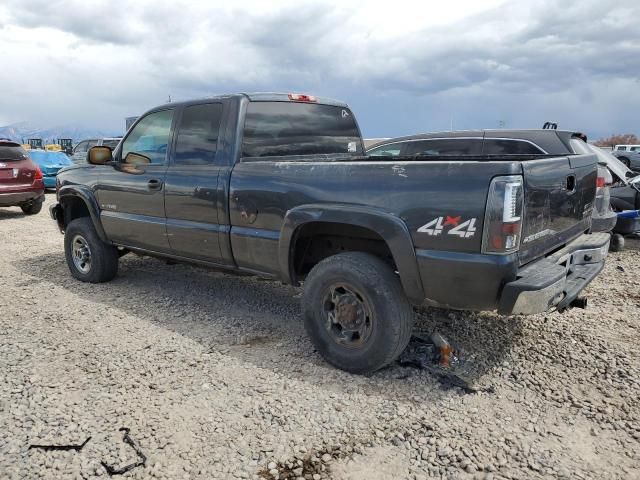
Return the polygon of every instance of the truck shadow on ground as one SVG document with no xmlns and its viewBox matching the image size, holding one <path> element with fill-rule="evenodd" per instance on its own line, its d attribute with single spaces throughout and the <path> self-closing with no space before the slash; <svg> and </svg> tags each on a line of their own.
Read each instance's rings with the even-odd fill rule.
<svg viewBox="0 0 640 480">
<path fill-rule="evenodd" d="M 4 208 L 0 208 L 0 221 L 7 219 L 11 219 L 23 217 L 27 217 L 26 216 L 20 209 L 15 210 L 11 210 Z"/>
<path fill-rule="evenodd" d="M 440 383 L 446 391 L 447 384 L 429 372 L 395 364 L 374 374 L 371 379 L 337 371 L 321 359 L 306 336 L 301 320 L 300 309 L 301 289 L 262 279 L 228 274 L 185 265 L 169 265 L 160 260 L 127 255 L 121 259 L 118 278 L 106 284 L 86 284 L 71 278 L 61 251 L 18 261 L 13 264 L 30 279 L 24 284 L 33 287 L 34 282 L 51 283 L 63 288 L 73 295 L 114 309 L 114 313 L 132 315 L 199 342 L 207 351 L 217 351 L 295 379 L 320 385 L 338 392 L 361 388 L 373 394 L 411 396 L 431 391 Z M 415 332 L 425 337 L 436 330 L 446 336 L 456 348 L 462 349 L 468 361 L 464 369 L 465 379 L 484 388 L 493 383 L 491 369 L 504 361 L 513 344 L 522 336 L 524 322 L 516 318 L 509 319 L 495 315 L 429 309 L 416 312 Z M 327 375 L 327 369 L 331 369 L 333 374 Z"/>
</svg>

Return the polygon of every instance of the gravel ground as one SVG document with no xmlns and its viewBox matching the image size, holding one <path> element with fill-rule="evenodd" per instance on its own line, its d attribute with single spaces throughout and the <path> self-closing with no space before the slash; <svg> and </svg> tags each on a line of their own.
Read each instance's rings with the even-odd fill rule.
<svg viewBox="0 0 640 480">
<path fill-rule="evenodd" d="M 300 290 L 274 282 L 213 272 L 131 255 L 123 257 L 116 281 L 94 286 L 73 280 L 63 258 L 63 239 L 46 212 L 27 218 L 17 209 L 1 209 L 0 214 L 0 285 L 0 478 L 108 478 L 104 463 L 118 468 L 139 459 L 133 448 L 122 441 L 125 427 L 147 457 L 146 465 L 132 469 L 123 477 L 180 479 L 249 478 L 363 479 L 436 478 L 464 479 L 539 478 L 595 479 L 640 478 L 640 329 L 640 241 L 630 241 L 626 251 L 610 255 L 605 272 L 588 288 L 589 309 L 531 317 L 502 318 L 496 315 L 430 310 L 417 314 L 417 330 L 428 333 L 437 329 L 466 352 L 475 393 L 448 385 L 425 371 L 394 365 L 368 378 L 337 371 L 321 361 L 304 334 L 299 315 Z M 49 451 L 28 446 L 79 444 L 92 437 L 80 451 Z"/>
</svg>

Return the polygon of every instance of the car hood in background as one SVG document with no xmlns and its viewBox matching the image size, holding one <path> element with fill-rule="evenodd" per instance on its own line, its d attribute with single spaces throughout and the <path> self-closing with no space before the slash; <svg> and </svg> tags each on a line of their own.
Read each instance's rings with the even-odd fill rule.
<svg viewBox="0 0 640 480">
<path fill-rule="evenodd" d="M 58 169 L 74 164 L 67 155 L 61 152 L 57 152 L 40 150 L 32 150 L 28 152 L 29 157 L 44 170 Z"/>
</svg>

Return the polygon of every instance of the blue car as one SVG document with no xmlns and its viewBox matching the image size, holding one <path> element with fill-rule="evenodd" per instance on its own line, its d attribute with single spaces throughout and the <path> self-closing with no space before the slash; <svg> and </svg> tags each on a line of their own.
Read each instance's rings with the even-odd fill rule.
<svg viewBox="0 0 640 480">
<path fill-rule="evenodd" d="M 45 188 L 55 188 L 56 184 L 56 176 L 59 170 L 74 163 L 69 158 L 65 153 L 56 151 L 34 150 L 28 150 L 28 155 L 40 168 L 43 174 Z"/>
</svg>

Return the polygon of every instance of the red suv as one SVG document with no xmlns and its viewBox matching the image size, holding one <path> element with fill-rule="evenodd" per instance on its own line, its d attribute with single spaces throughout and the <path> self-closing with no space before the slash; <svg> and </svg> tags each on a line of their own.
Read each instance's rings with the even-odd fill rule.
<svg viewBox="0 0 640 480">
<path fill-rule="evenodd" d="M 0 139 L 0 207 L 20 206 L 25 214 L 32 215 L 40 212 L 44 198 L 44 189 L 43 176 L 40 169 L 28 156 L 25 150 L 17 143 L 7 140 Z"/>
</svg>

